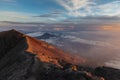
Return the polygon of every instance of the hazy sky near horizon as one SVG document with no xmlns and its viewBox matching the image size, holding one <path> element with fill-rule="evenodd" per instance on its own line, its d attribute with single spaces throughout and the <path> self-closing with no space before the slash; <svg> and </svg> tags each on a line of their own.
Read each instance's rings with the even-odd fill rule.
<svg viewBox="0 0 120 80">
<path fill-rule="evenodd" d="M 120 68 L 120 54 L 119 56 L 120 50 L 120 46 L 119 41 L 120 43 L 120 36 L 119 38 L 120 32 L 120 0 L 0 0 L 0 31 L 10 30 L 11 29 L 15 29 L 20 31 L 26 34 L 29 33 L 29 35 L 33 37 L 42 35 L 39 33 L 44 32 L 53 32 L 58 34 L 60 33 L 64 34 L 58 38 L 59 39 L 53 38 L 54 40 L 47 40 L 52 42 L 57 45 L 59 41 L 59 43 L 60 47 L 62 44 L 66 46 L 64 48 L 62 45 L 62 49 L 67 51 L 67 50 L 71 52 L 73 51 L 77 53 L 82 53 L 79 55 L 86 55 L 87 57 L 91 57 L 91 59 L 98 60 L 98 59 L 102 61 L 107 59 L 109 56 L 110 60 L 111 61 L 108 60 L 106 64 L 107 65 L 115 67 Z M 111 58 L 111 57 L 115 57 L 116 58 L 112 59 Z M 55 40 L 58 40 L 56 43 L 55 42 Z"/>
<path fill-rule="evenodd" d="M 0 0 L 0 21 L 19 22 L 28 22 L 45 23 L 86 23 L 119 23 L 120 21 L 120 0 Z"/>
</svg>

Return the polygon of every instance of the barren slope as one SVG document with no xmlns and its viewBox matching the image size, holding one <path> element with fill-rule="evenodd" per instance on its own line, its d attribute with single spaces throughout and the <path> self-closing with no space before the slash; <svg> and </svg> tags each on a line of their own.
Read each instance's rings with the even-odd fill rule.
<svg viewBox="0 0 120 80">
<path fill-rule="evenodd" d="M 23 34 L 19 32 L 14 30 L 9 30 L 11 31 L 8 31 L 0 33 L 0 39 L 1 37 L 0 41 L 1 47 L 0 45 L 1 49 L 0 50 L 1 50 L 0 54 L 1 58 L 11 51 L 13 49 L 18 48 L 18 50 L 22 49 L 20 50 L 28 52 L 31 54 L 35 55 L 35 57 L 37 57 L 40 61 L 45 62 L 52 63 L 57 65 L 60 66 L 64 65 L 64 63 L 66 63 L 77 64 L 82 63 L 86 61 L 84 59 L 80 57 L 76 59 L 75 56 L 68 54 L 57 48 L 43 41 L 39 40 L 36 39 L 29 36 Z M 24 47 L 21 46 L 25 45 L 24 46 Z M 16 53 L 18 53 L 17 50 Z"/>
</svg>

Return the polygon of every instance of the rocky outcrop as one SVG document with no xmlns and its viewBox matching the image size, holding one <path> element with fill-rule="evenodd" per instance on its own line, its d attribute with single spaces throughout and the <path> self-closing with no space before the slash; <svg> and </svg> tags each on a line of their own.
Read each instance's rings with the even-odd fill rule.
<svg viewBox="0 0 120 80">
<path fill-rule="evenodd" d="M 47 43 L 36 39 L 29 36 L 23 34 L 15 30 L 11 30 L 9 31 L 5 31 L 0 33 L 0 80 L 25 80 L 30 77 L 32 76 L 32 78 L 36 76 L 38 71 L 34 69 L 43 70 L 47 67 L 48 68 L 52 65 L 59 67 L 61 67 L 61 68 L 67 63 L 75 64 L 79 62 L 77 61 L 81 62 L 79 63 L 84 62 L 84 59 L 82 58 L 75 60 L 72 56 L 53 46 L 48 44 Z M 45 64 L 43 65 L 43 63 L 47 63 Z M 49 66 L 46 64 L 50 64 Z M 42 66 L 45 68 L 40 67 Z M 40 72 L 42 72 L 41 70 Z"/>
<path fill-rule="evenodd" d="M 9 53 L 11 52 L 15 51 L 14 52 L 15 54 L 19 53 L 22 54 L 19 52 L 28 52 L 33 55 L 41 61 L 44 62 L 46 62 L 54 64 L 61 66 L 65 63 L 70 63 L 74 64 L 83 63 L 85 60 L 84 59 L 79 57 L 79 59 L 75 59 L 72 55 L 68 54 L 61 50 L 43 41 L 38 40 L 29 36 L 23 34 L 19 32 L 14 30 L 10 30 L 10 31 L 1 32 L 0 35 L 0 59 L 4 58 L 4 56 L 8 56 L 6 54 L 14 55 L 11 53 L 12 54 Z"/>
<path fill-rule="evenodd" d="M 105 79 L 106 80 L 120 80 L 120 70 L 119 69 L 115 69 L 107 67 L 99 67 L 95 69 L 95 75 L 104 77 Z"/>
<path fill-rule="evenodd" d="M 1 32 L 0 35 L 0 80 L 118 80 L 120 79 L 119 76 L 120 71 L 110 68 L 99 68 L 93 69 L 88 67 L 84 67 L 78 66 L 78 64 L 86 62 L 84 61 L 86 60 L 80 57 L 76 59 L 73 55 L 68 54 L 61 50 L 47 43 L 36 39 L 29 36 L 23 34 L 19 32 L 14 30 L 10 30 L 10 31 Z"/>
</svg>

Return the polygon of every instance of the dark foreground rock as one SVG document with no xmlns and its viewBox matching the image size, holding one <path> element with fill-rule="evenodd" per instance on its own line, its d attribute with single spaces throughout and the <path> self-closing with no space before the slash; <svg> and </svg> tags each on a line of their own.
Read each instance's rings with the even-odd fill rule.
<svg viewBox="0 0 120 80">
<path fill-rule="evenodd" d="M 95 69 L 95 73 L 97 76 L 101 76 L 105 78 L 105 80 L 120 80 L 120 70 L 106 67 L 99 67 Z"/>
<path fill-rule="evenodd" d="M 33 38 L 18 32 L 14 30 L 10 30 L 12 31 L 1 32 L 0 35 L 0 80 L 120 80 L 120 70 L 110 68 L 106 67 L 99 67 L 95 69 L 87 67 L 76 66 L 78 62 L 75 61 L 79 61 L 80 63 L 84 62 L 84 59 L 82 58 L 75 60 L 72 56 L 67 54 L 53 46 L 46 43 L 42 41 L 37 40 Z"/>
</svg>

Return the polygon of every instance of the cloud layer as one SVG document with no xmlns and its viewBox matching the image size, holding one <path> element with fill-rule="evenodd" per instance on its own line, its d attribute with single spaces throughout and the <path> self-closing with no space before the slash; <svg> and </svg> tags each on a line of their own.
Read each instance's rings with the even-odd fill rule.
<svg viewBox="0 0 120 80">
<path fill-rule="evenodd" d="M 104 15 L 111 16 L 115 16 L 118 15 L 116 16 L 120 15 L 120 4 L 119 6 L 120 2 L 120 1 L 116 1 L 116 0 L 115 1 L 103 4 L 96 4 L 98 3 L 92 0 L 56 0 L 59 4 L 60 5 L 65 8 L 66 11 L 67 9 L 69 16 L 76 17 L 83 16 L 81 17 L 86 16 L 106 16 Z"/>
<path fill-rule="evenodd" d="M 40 18 L 36 17 L 32 17 L 32 15 L 36 15 L 37 14 L 25 13 L 21 12 L 9 11 L 0 11 L 0 19 L 1 17 L 0 21 L 5 21 L 18 22 L 44 22 L 47 20 Z"/>
</svg>

